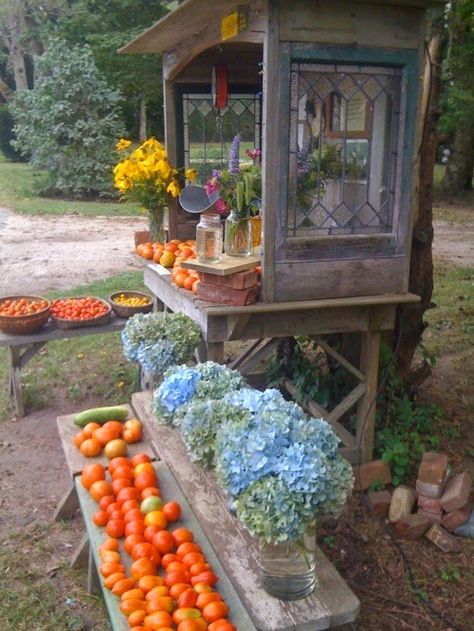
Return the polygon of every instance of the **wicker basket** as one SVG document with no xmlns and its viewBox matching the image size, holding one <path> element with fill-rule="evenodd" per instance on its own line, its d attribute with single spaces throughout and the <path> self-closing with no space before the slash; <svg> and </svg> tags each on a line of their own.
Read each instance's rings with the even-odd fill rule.
<svg viewBox="0 0 474 631">
<path fill-rule="evenodd" d="M 110 320 L 111 312 L 111 306 L 107 301 L 97 297 L 94 297 L 95 300 L 99 300 L 107 307 L 108 311 L 103 315 L 93 318 L 85 320 L 80 320 L 59 318 L 51 314 L 51 318 L 60 329 L 67 330 L 75 328 L 94 326 L 107 324 Z M 77 298 L 84 298 L 84 296 L 74 297 Z"/>
<path fill-rule="evenodd" d="M 21 295 L 19 296 L 8 296 L 0 299 L 0 307 L 6 300 L 18 300 L 22 299 L 37 300 L 46 300 L 47 306 L 43 310 L 29 315 L 8 316 L 0 315 L 0 331 L 7 334 L 30 334 L 36 332 L 49 320 L 51 303 L 43 297 L 30 295 Z"/>
<path fill-rule="evenodd" d="M 138 313 L 148 313 L 152 311 L 153 307 L 153 300 L 151 296 L 143 292 L 135 291 L 119 291 L 112 294 L 109 298 L 112 308 L 116 315 L 122 318 L 128 318 Z M 131 298 L 137 297 L 138 298 L 149 298 L 149 303 L 145 305 L 136 307 L 123 305 L 116 303 L 115 300 L 119 295 L 124 295 Z"/>
</svg>

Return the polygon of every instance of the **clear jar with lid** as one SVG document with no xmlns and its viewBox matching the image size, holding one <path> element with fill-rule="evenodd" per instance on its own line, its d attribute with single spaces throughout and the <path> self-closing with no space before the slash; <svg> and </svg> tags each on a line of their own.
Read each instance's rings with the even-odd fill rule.
<svg viewBox="0 0 474 631">
<path fill-rule="evenodd" d="M 216 263 L 220 261 L 222 257 L 223 232 L 220 215 L 216 214 L 207 214 L 205 213 L 201 215 L 200 221 L 196 228 L 196 254 L 198 262 L 207 263 Z"/>
</svg>

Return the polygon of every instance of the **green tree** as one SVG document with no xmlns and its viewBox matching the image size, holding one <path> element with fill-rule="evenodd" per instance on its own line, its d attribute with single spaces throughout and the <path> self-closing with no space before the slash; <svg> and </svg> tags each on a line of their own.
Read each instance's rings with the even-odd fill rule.
<svg viewBox="0 0 474 631">
<path fill-rule="evenodd" d="M 52 41 L 37 62 L 37 77 L 34 88 L 17 93 L 12 105 L 12 111 L 16 122 L 15 131 L 17 139 L 14 144 L 22 153 L 31 155 L 30 162 L 35 169 L 47 172 L 49 191 L 74 197 L 111 194 L 113 151 L 114 144 L 123 131 L 118 110 L 120 97 L 117 91 L 111 89 L 98 71 L 89 46 L 69 48 L 63 41 L 57 39 Z"/>
<path fill-rule="evenodd" d="M 455 194 L 472 188 L 474 161 L 474 0 L 452 0 L 448 6 L 446 26 L 448 35 L 448 43 L 443 68 L 444 90 L 442 103 L 443 111 L 439 128 L 440 132 L 452 139 L 451 151 L 441 185 L 445 191 Z"/>
</svg>

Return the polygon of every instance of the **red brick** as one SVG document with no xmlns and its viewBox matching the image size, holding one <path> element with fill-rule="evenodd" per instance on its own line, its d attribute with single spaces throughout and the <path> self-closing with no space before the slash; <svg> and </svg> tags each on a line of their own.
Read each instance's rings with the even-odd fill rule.
<svg viewBox="0 0 474 631">
<path fill-rule="evenodd" d="M 375 482 L 382 484 L 387 484 L 391 483 L 391 473 L 389 464 L 380 460 L 376 460 L 354 467 L 354 475 L 355 477 L 354 490 L 359 491 L 368 489 L 371 484 Z"/>
<path fill-rule="evenodd" d="M 443 515 L 442 511 L 436 512 L 427 511 L 419 508 L 418 513 L 425 515 L 430 520 L 432 524 L 437 523 L 438 525 L 441 521 Z"/>
<path fill-rule="evenodd" d="M 461 545 L 459 541 L 456 537 L 452 535 L 443 528 L 438 524 L 433 524 L 426 534 L 426 537 L 431 541 L 439 548 L 444 552 L 455 552 L 461 550 Z"/>
<path fill-rule="evenodd" d="M 427 497 L 435 499 L 441 497 L 444 486 L 442 485 L 434 485 L 417 480 L 416 485 L 416 490 L 418 494 Z"/>
<path fill-rule="evenodd" d="M 389 511 L 391 500 L 391 494 L 387 489 L 382 491 L 372 492 L 368 494 L 368 499 L 371 505 L 373 510 L 378 516 L 383 517 L 387 516 Z"/>
<path fill-rule="evenodd" d="M 469 518 L 470 512 L 470 506 L 466 505 L 465 507 L 453 511 L 444 515 L 442 519 L 441 524 L 444 528 L 450 532 L 454 532 L 458 527 L 466 523 Z"/>
<path fill-rule="evenodd" d="M 472 481 L 470 475 L 466 472 L 453 476 L 448 482 L 441 498 L 441 504 L 443 509 L 448 513 L 461 508 L 467 504 L 472 485 Z"/>
<path fill-rule="evenodd" d="M 415 503 L 415 494 L 414 490 L 404 485 L 400 485 L 394 490 L 389 511 L 389 518 L 390 522 L 394 523 L 411 514 Z"/>
<path fill-rule="evenodd" d="M 437 485 L 442 485 L 447 473 L 448 465 L 448 459 L 446 454 L 431 452 L 425 452 L 418 472 L 418 479 L 422 482 Z"/>
<path fill-rule="evenodd" d="M 430 512 L 439 513 L 442 509 L 440 499 L 427 497 L 422 495 L 418 495 L 418 506 L 423 510 Z"/>
<path fill-rule="evenodd" d="M 199 299 L 207 301 L 230 305 L 243 306 L 256 302 L 258 295 L 259 287 L 258 285 L 249 289 L 234 289 L 227 287 L 211 285 L 200 282 L 197 287 L 197 295 Z"/>
<path fill-rule="evenodd" d="M 225 276 L 220 276 L 208 273 L 199 273 L 199 279 L 204 283 L 219 286 L 224 286 L 236 289 L 247 289 L 253 287 L 257 284 L 259 275 L 255 270 L 248 270 Z"/>
<path fill-rule="evenodd" d="M 432 523 L 428 517 L 422 513 L 413 513 L 399 520 L 395 526 L 397 533 L 403 538 L 411 540 L 415 539 L 425 534 L 430 527 Z"/>
</svg>

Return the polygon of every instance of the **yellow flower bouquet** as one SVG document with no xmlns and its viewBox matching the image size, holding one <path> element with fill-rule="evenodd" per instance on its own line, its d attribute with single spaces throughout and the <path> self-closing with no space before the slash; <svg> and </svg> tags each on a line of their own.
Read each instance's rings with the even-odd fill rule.
<svg viewBox="0 0 474 631">
<path fill-rule="evenodd" d="M 164 238 L 163 222 L 165 209 L 171 198 L 176 198 L 181 191 L 180 178 L 184 176 L 186 180 L 193 181 L 196 177 L 196 172 L 191 169 L 184 170 L 173 167 L 169 161 L 165 147 L 152 136 L 135 149 L 131 150 L 132 141 L 125 139 L 120 139 L 115 147 L 121 155 L 121 159 L 114 168 L 114 186 L 120 191 L 122 199 L 140 203 L 149 212 L 151 240 L 163 242 Z"/>
</svg>

